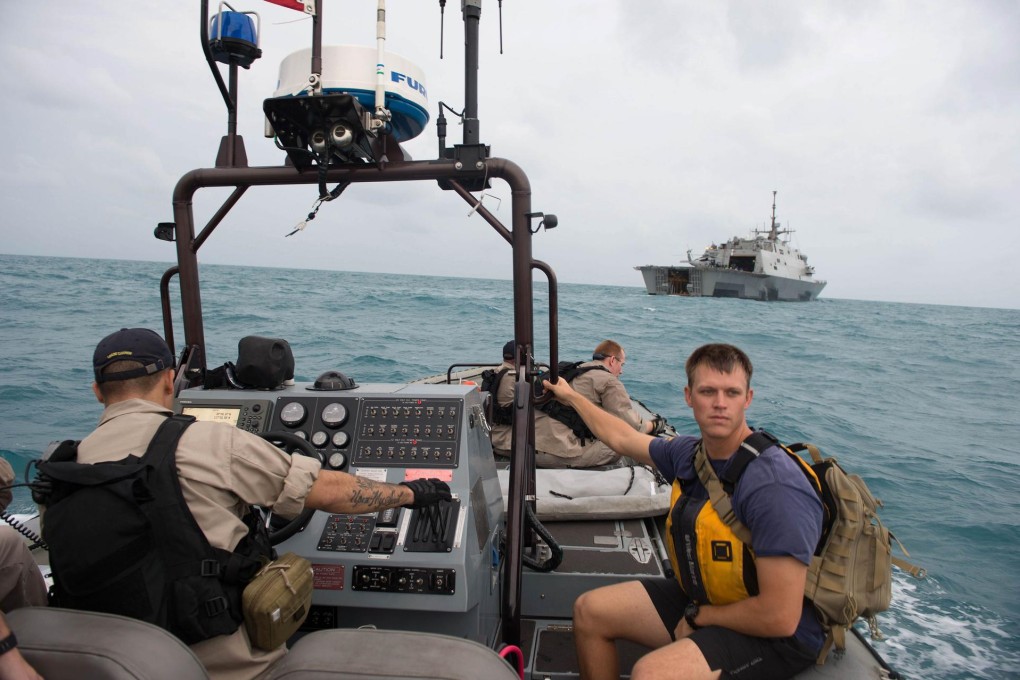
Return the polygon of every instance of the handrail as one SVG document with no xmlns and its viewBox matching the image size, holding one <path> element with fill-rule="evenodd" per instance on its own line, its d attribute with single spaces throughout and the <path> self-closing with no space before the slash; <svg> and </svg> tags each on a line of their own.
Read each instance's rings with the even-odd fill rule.
<svg viewBox="0 0 1020 680">
<path fill-rule="evenodd" d="M 459 363 L 450 365 L 447 370 L 446 375 L 447 376 L 446 381 L 447 384 L 452 384 L 452 374 L 454 369 L 463 367 L 472 368 L 495 365 L 494 362 L 488 361 L 490 362 L 468 363 Z"/>
<path fill-rule="evenodd" d="M 175 343 L 169 289 L 169 285 L 170 281 L 174 276 L 179 275 L 179 267 L 173 266 L 166 270 L 161 278 L 159 287 L 164 329 L 164 338 L 171 350 L 171 352 L 175 352 Z"/>
<path fill-rule="evenodd" d="M 555 274 L 549 265 L 542 261 L 532 259 L 532 268 L 537 269 L 545 273 L 549 284 L 549 335 L 550 353 L 549 360 L 550 382 L 555 383 L 558 379 L 558 303 L 557 280 Z M 533 398 L 536 404 L 542 404 L 548 402 L 552 397 L 551 392 L 545 391 L 540 397 Z"/>
</svg>

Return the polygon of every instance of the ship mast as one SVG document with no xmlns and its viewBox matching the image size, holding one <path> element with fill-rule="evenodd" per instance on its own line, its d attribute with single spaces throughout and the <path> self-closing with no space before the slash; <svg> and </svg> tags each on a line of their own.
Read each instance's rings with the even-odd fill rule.
<svg viewBox="0 0 1020 680">
<path fill-rule="evenodd" d="M 771 222 L 771 228 L 769 236 L 769 240 L 776 241 L 778 237 L 778 226 L 776 220 L 776 197 L 777 191 L 773 190 L 773 200 Z"/>
</svg>

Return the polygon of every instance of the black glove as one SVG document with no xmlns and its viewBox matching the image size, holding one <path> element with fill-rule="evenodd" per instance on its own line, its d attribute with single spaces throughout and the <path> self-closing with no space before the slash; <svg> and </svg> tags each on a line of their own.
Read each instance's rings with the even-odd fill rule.
<svg viewBox="0 0 1020 680">
<path fill-rule="evenodd" d="M 653 426 L 650 435 L 657 436 L 665 432 L 668 425 L 667 421 L 663 418 L 657 416 L 652 419 Z"/>
<path fill-rule="evenodd" d="M 450 489 L 447 483 L 435 478 L 419 479 L 399 483 L 411 489 L 414 495 L 413 503 L 402 506 L 415 509 L 436 505 L 441 501 L 450 501 L 452 497 Z"/>
</svg>

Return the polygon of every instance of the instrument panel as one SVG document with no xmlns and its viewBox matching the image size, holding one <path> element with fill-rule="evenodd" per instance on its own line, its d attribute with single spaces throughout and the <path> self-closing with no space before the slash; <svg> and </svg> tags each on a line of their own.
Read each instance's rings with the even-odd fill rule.
<svg viewBox="0 0 1020 680">
<path fill-rule="evenodd" d="M 349 463 L 361 466 L 387 467 L 395 465 L 434 469 L 456 469 L 460 459 L 460 431 L 464 400 L 426 396 L 388 397 L 372 396 L 350 396 L 331 393 L 327 396 L 307 396 L 289 393 L 281 395 L 274 400 L 238 398 L 238 391 L 212 391 L 193 396 L 187 392 L 178 400 L 180 412 L 204 420 L 228 423 L 257 434 L 272 431 L 286 432 L 307 440 L 322 454 L 326 467 L 337 470 L 347 469 Z"/>
</svg>

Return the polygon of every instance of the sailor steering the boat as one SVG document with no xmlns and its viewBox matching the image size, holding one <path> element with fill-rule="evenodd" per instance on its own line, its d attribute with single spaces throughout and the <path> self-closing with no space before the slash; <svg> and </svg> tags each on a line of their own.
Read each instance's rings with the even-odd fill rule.
<svg viewBox="0 0 1020 680">
<path fill-rule="evenodd" d="M 90 579 L 98 588 L 92 599 L 103 598 L 99 610 L 154 620 L 159 612 L 172 632 L 189 631 L 187 641 L 214 680 L 254 678 L 287 653 L 285 645 L 268 651 L 254 647 L 242 621 L 239 592 L 252 574 L 248 564 L 266 555 L 250 515 L 250 505 L 261 505 L 287 518 L 308 507 L 333 513 L 366 513 L 399 507 L 425 508 L 451 498 L 450 488 L 443 481 L 420 479 L 394 485 L 336 471 L 320 469 L 320 462 L 310 457 L 287 454 L 268 441 L 229 424 L 196 420 L 185 425 L 175 448 L 169 447 L 169 460 L 176 470 L 176 497 L 154 499 L 186 517 L 174 526 L 155 527 L 155 532 L 173 532 L 173 536 L 142 536 L 132 543 L 133 551 L 122 548 L 117 536 L 105 534 L 117 520 L 117 506 L 81 509 L 66 499 L 49 504 L 42 529 L 50 548 L 56 591 L 80 606 L 85 598 L 70 588 Z M 102 339 L 94 352 L 94 396 L 105 406 L 97 428 L 77 445 L 77 461 L 99 470 L 101 463 L 130 464 L 149 449 L 162 425 L 173 419 L 174 358 L 164 339 L 150 329 L 134 328 L 117 331 Z M 138 596 L 147 588 L 132 571 L 133 562 L 150 564 L 169 586 L 148 603 Z M 168 555 L 201 568 L 193 573 L 169 563 Z M 69 575 L 62 580 L 61 563 Z M 104 512 L 111 522 L 98 521 Z"/>
</svg>

